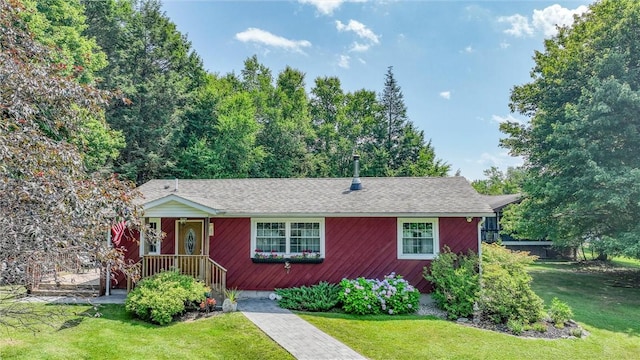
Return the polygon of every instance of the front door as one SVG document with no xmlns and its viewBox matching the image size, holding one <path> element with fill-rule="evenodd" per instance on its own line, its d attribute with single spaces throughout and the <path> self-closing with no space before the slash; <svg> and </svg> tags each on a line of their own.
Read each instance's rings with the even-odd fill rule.
<svg viewBox="0 0 640 360">
<path fill-rule="evenodd" d="M 184 222 L 178 221 L 178 234 L 177 249 L 176 253 L 179 255 L 202 255 L 203 224 L 203 220 L 188 220 Z"/>
</svg>

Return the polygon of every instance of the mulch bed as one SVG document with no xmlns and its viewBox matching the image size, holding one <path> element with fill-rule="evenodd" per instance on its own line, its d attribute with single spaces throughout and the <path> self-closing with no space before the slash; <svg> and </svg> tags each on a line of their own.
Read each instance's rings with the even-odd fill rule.
<svg viewBox="0 0 640 360">
<path fill-rule="evenodd" d="M 187 311 L 180 315 L 176 317 L 176 322 L 189 322 L 213 317 L 218 316 L 224 313 L 220 310 L 207 311 L 203 311 L 199 310 L 193 310 Z"/>
<path fill-rule="evenodd" d="M 581 328 L 578 324 L 573 321 L 566 323 L 564 329 L 558 329 L 550 322 L 543 322 L 546 326 L 547 332 L 540 332 L 533 330 L 527 330 L 518 335 L 509 330 L 505 324 L 496 324 L 487 319 L 480 320 L 475 322 L 469 319 L 461 318 L 456 321 L 458 324 L 471 327 L 507 334 L 524 338 L 560 339 L 567 338 L 574 338 L 575 333 L 579 328 L 582 332 L 582 338 L 588 336 L 588 332 Z M 420 315 L 429 315 L 438 317 L 442 319 L 447 319 L 446 312 L 437 308 L 433 302 L 422 304 L 417 314 Z"/>
<path fill-rule="evenodd" d="M 555 327 L 552 322 L 541 322 L 546 325 L 547 331 L 545 332 L 541 332 L 533 330 L 526 330 L 519 334 L 515 334 L 510 330 L 509 330 L 505 324 L 496 324 L 490 321 L 482 321 L 475 323 L 466 319 L 459 319 L 457 323 L 468 326 L 507 334 L 524 338 L 549 339 L 559 339 L 576 338 L 575 333 L 581 330 L 581 338 L 588 336 L 588 332 L 581 328 L 578 324 L 571 320 L 565 324 L 565 327 L 561 329 Z"/>
</svg>

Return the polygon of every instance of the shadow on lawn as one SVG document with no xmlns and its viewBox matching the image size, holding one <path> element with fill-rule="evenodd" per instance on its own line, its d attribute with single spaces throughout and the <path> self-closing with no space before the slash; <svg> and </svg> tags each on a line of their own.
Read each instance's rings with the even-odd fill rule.
<svg viewBox="0 0 640 360">
<path fill-rule="evenodd" d="M 537 263 L 530 268 L 530 273 L 534 279 L 532 285 L 536 293 L 542 297 L 548 305 L 553 297 L 557 297 L 561 300 L 566 302 L 572 307 L 575 320 L 590 327 L 640 337 L 640 269 L 615 266 L 610 263 L 594 262 L 546 262 Z"/>
<path fill-rule="evenodd" d="M 189 311 L 177 317 L 170 323 L 166 325 L 160 325 L 148 322 L 136 317 L 132 314 L 126 311 L 124 305 L 118 304 L 103 304 L 96 307 L 97 310 L 91 309 L 87 311 L 87 316 L 90 317 L 100 317 L 98 318 L 124 323 L 133 326 L 145 328 L 167 328 L 191 321 L 199 321 L 209 319 L 221 314 L 221 311 L 214 311 L 206 314 L 194 311 Z M 99 316 L 95 316 L 97 312 Z"/>
<path fill-rule="evenodd" d="M 86 318 L 97 318 L 124 323 L 134 326 L 140 326 L 146 328 L 156 328 L 161 326 L 143 321 L 134 317 L 125 310 L 124 305 L 118 304 L 97 304 L 91 306 L 82 312 L 75 313 L 75 316 L 71 316 L 60 326 L 59 330 L 65 329 L 80 325 Z M 87 306 L 85 305 L 76 305 L 79 306 Z M 69 306 L 76 306 L 74 305 L 66 305 Z"/>
<path fill-rule="evenodd" d="M 402 315 L 387 315 L 383 314 L 377 315 L 360 315 L 348 314 L 340 311 L 328 312 L 306 312 L 296 311 L 297 314 L 303 314 L 306 316 L 320 317 L 334 319 L 343 319 L 359 321 L 396 321 L 400 320 L 405 321 L 438 321 L 450 323 L 450 321 L 439 318 L 435 316 L 427 315 L 404 314 Z"/>
</svg>

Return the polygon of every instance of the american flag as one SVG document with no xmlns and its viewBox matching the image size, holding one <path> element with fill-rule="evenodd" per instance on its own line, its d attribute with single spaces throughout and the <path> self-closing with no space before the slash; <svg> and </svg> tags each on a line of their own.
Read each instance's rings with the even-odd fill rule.
<svg viewBox="0 0 640 360">
<path fill-rule="evenodd" d="M 111 229 L 112 241 L 115 246 L 119 246 L 122 239 L 122 237 L 126 228 L 126 221 L 121 221 L 123 222 L 116 223 Z"/>
</svg>

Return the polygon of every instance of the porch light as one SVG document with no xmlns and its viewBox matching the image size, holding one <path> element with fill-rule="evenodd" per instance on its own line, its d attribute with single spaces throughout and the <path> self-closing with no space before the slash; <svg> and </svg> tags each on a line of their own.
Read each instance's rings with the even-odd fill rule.
<svg viewBox="0 0 640 360">
<path fill-rule="evenodd" d="M 183 225 L 186 223 L 187 219 L 188 218 L 182 217 L 184 218 L 180 218 L 180 224 Z"/>
</svg>

